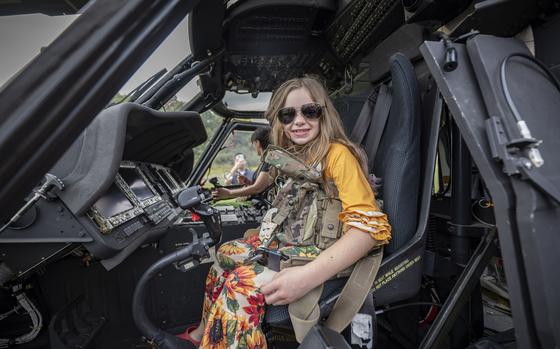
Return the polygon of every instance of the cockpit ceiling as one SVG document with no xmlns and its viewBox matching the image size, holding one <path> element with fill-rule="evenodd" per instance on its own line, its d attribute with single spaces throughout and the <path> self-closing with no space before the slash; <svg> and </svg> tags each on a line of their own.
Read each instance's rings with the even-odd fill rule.
<svg viewBox="0 0 560 349">
<path fill-rule="evenodd" d="M 273 89 L 281 82 L 292 77 L 299 76 L 306 72 L 327 73 L 321 70 L 321 66 L 333 65 L 332 59 L 322 59 L 328 51 L 328 46 L 324 34 L 335 13 L 334 1 L 322 7 L 307 7 L 304 1 L 297 5 L 269 6 L 262 6 L 244 11 L 234 8 L 229 14 L 224 25 L 224 34 L 227 44 L 224 62 L 224 80 L 227 90 L 234 91 L 269 91 Z"/>
<path fill-rule="evenodd" d="M 287 79 L 306 74 L 315 74 L 321 76 L 330 88 L 337 88 L 344 79 L 344 71 L 353 58 L 364 52 L 373 44 L 381 41 L 403 22 L 402 8 L 399 0 L 377 0 L 329 1 L 274 1 L 266 2 L 249 0 L 227 9 L 223 35 L 226 43 L 226 53 L 223 60 L 225 90 L 237 92 L 247 92 L 270 91 Z"/>
</svg>

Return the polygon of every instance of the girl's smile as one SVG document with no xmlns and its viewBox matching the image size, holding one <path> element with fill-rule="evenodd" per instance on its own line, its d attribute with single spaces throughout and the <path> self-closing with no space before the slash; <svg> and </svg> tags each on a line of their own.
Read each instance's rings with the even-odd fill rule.
<svg viewBox="0 0 560 349">
<path fill-rule="evenodd" d="M 289 124 L 284 124 L 283 127 L 285 133 L 293 143 L 300 145 L 304 145 L 316 138 L 319 133 L 320 123 L 319 119 L 310 120 L 303 116 L 301 112 L 301 106 L 307 104 L 314 102 L 306 88 L 302 87 L 293 90 L 287 95 L 284 107 L 292 107 L 296 109 L 297 113 L 293 121 Z"/>
</svg>

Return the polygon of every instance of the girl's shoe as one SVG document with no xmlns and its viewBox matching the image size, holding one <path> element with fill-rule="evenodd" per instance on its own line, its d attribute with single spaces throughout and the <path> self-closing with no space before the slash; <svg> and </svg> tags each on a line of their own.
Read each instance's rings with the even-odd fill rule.
<svg viewBox="0 0 560 349">
<path fill-rule="evenodd" d="M 198 325 L 194 325 L 189 327 L 184 331 L 184 332 L 177 335 L 176 336 L 181 339 L 189 341 L 197 347 L 201 346 L 200 345 L 200 341 L 198 340 L 196 340 L 190 336 L 190 333 L 194 331 L 194 330 L 198 328 Z"/>
</svg>

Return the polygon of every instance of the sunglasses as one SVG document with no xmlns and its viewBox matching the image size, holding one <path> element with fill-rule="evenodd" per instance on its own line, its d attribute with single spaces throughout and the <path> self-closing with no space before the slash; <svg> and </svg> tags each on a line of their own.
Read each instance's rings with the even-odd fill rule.
<svg viewBox="0 0 560 349">
<path fill-rule="evenodd" d="M 310 120 L 314 120 L 318 119 L 322 116 L 323 112 L 323 108 L 320 104 L 314 103 L 309 103 L 301 106 L 300 109 L 301 113 L 306 119 Z M 277 115 L 280 122 L 283 124 L 287 125 L 293 122 L 297 114 L 297 109 L 293 107 L 286 107 L 279 110 Z"/>
</svg>

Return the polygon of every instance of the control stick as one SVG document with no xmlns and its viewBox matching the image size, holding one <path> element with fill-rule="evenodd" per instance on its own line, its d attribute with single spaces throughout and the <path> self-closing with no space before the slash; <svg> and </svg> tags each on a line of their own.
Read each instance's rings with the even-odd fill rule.
<svg viewBox="0 0 560 349">
<path fill-rule="evenodd" d="M 209 203 L 212 199 L 212 196 L 209 190 L 201 188 L 200 186 L 195 186 L 188 188 L 178 194 L 177 201 L 180 207 L 184 209 L 191 209 L 192 211 L 200 216 L 207 229 L 209 236 L 212 241 L 210 242 L 209 247 L 213 246 L 221 241 L 222 232 L 220 216 L 219 212 L 210 206 Z"/>
<path fill-rule="evenodd" d="M 141 277 L 134 291 L 132 310 L 133 318 L 138 329 L 153 343 L 162 349 L 195 348 L 191 342 L 179 338 L 158 328 L 152 323 L 148 317 L 144 306 L 146 298 L 146 288 L 148 281 L 160 271 L 171 264 L 189 259 L 195 260 L 199 263 L 201 259 L 209 257 L 208 249 L 221 241 L 222 231 L 219 212 L 213 208 L 208 204 L 212 199 L 210 191 L 199 186 L 193 186 L 179 193 L 177 197 L 177 201 L 180 207 L 184 209 L 190 209 L 200 216 L 206 227 L 208 232 L 198 239 L 193 238 L 193 242 L 178 250 L 163 257 L 147 269 Z"/>
</svg>

